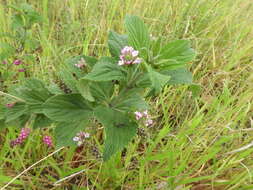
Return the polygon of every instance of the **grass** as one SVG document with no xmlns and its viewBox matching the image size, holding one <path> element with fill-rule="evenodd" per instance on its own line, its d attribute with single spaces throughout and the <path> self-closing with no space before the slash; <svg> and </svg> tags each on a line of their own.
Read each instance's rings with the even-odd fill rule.
<svg viewBox="0 0 253 190">
<path fill-rule="evenodd" d="M 143 128 L 144 132 L 136 137 L 123 153 L 117 155 L 108 162 L 103 164 L 96 153 L 102 150 L 102 145 L 99 140 L 102 133 L 101 129 L 95 131 L 91 140 L 82 148 L 76 149 L 65 149 L 50 157 L 34 167 L 6 188 L 13 189 L 40 190 L 44 189 L 103 190 L 154 190 L 158 189 L 177 190 L 253 190 L 253 165 L 252 156 L 253 148 L 245 145 L 251 145 L 253 132 L 253 74 L 252 56 L 253 44 L 253 3 L 249 0 L 124 0 L 89 1 L 73 0 L 51 1 L 47 0 L 35 1 L 28 1 L 41 13 L 44 19 L 43 24 L 34 26 L 33 34 L 39 41 L 41 50 L 33 53 L 37 61 L 29 61 L 29 71 L 31 76 L 39 77 L 45 80 L 50 80 L 63 64 L 68 57 L 81 54 L 100 56 L 109 53 L 106 47 L 107 33 L 110 28 L 119 32 L 123 31 L 122 25 L 124 17 L 127 13 L 141 16 L 149 26 L 152 36 L 163 35 L 169 40 L 185 38 L 190 39 L 198 54 L 197 59 L 190 65 L 194 75 L 195 82 L 201 84 L 203 88 L 201 95 L 194 99 L 185 86 L 167 87 L 156 99 L 150 100 L 156 120 L 156 125 L 151 128 Z M 41 142 L 41 134 L 49 134 L 51 130 L 34 132 L 27 142 L 21 147 L 9 148 L 10 140 L 15 138 L 17 134 L 16 128 L 9 128 L 0 133 L 0 187 L 31 165 L 56 150 L 46 148 Z M 0 33 L 9 32 L 13 10 L 6 5 L 21 2 L 17 0 L 4 1 L 0 2 Z M 84 173 L 66 179 L 56 186 L 52 185 L 59 180 L 81 170 Z M 10 38 L 0 38 L 0 42 L 8 42 Z"/>
</svg>

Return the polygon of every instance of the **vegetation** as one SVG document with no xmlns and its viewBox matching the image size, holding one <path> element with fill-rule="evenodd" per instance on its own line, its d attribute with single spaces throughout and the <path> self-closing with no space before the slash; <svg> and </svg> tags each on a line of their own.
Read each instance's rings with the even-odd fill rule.
<svg viewBox="0 0 253 190">
<path fill-rule="evenodd" d="M 0 185 L 3 186 L 24 170 L 39 160 L 44 159 L 10 184 L 6 189 L 116 189 L 128 190 L 133 189 L 230 189 L 252 189 L 252 143 L 253 111 L 252 40 L 253 32 L 251 24 L 252 20 L 253 6 L 250 0 L 225 0 L 221 1 L 173 0 L 135 0 L 82 1 L 78 0 L 68 1 L 27 1 L 33 8 L 18 1 L 13 0 L 0 2 L 0 54 L 2 61 L 7 60 L 8 64 L 1 64 L 1 91 L 11 92 L 14 86 L 20 86 L 24 78 L 36 77 L 44 81 L 48 84 L 57 80 L 66 91 L 66 81 L 62 83 L 59 74 L 71 57 L 81 55 L 85 55 L 98 57 L 110 55 L 107 45 L 108 30 L 112 29 L 119 33 L 124 33 L 123 23 L 126 14 L 137 15 L 144 20 L 154 38 L 162 38 L 162 43 L 180 39 L 190 40 L 197 53 L 197 57 L 192 63 L 190 69 L 194 75 L 194 81 L 202 86 L 201 94 L 195 94 L 197 86 L 183 86 L 168 86 L 154 98 L 149 98 L 154 124 L 150 127 L 143 126 L 138 130 L 138 134 L 122 153 L 118 153 L 107 162 L 102 162 L 100 153 L 103 149 L 103 131 L 100 125 L 91 133 L 91 137 L 85 140 L 83 146 L 59 149 L 43 144 L 43 136 L 52 134 L 54 127 L 45 130 L 41 129 L 31 134 L 22 145 L 11 147 L 11 141 L 17 137 L 20 129 L 9 123 L 6 130 L 1 122 L 0 151 Z M 2 97 L 1 103 L 9 100 Z M 21 60 L 23 64 L 18 64 L 17 60 Z"/>
</svg>

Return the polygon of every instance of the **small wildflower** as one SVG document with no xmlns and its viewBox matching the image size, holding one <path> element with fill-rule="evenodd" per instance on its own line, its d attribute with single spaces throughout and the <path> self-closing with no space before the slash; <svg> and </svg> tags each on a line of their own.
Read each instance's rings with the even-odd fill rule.
<svg viewBox="0 0 253 190">
<path fill-rule="evenodd" d="M 143 118 L 145 119 L 144 122 L 145 126 L 149 126 L 153 124 L 153 120 L 151 118 L 150 120 L 150 115 L 149 115 L 147 110 L 146 110 L 142 112 L 137 111 L 135 112 L 134 112 L 136 120 L 139 120 Z"/>
<path fill-rule="evenodd" d="M 20 133 L 17 139 L 11 141 L 11 143 L 10 143 L 12 147 L 17 145 L 22 144 L 29 135 L 31 130 L 28 128 L 22 128 Z"/>
<path fill-rule="evenodd" d="M 136 120 L 140 120 L 143 116 L 144 115 L 140 112 L 136 111 L 135 113 L 134 111 Z"/>
<path fill-rule="evenodd" d="M 16 104 L 14 103 L 10 103 L 5 105 L 7 109 L 8 108 L 11 108 Z"/>
<path fill-rule="evenodd" d="M 2 60 L 2 64 L 5 64 L 6 66 L 7 62 L 5 59 L 3 62 Z"/>
<path fill-rule="evenodd" d="M 128 65 L 137 64 L 141 63 L 142 60 L 138 57 L 139 53 L 136 49 L 135 51 L 134 48 L 129 46 L 125 46 L 121 51 L 120 60 L 118 63 L 118 65 L 122 66 L 123 65 Z"/>
<path fill-rule="evenodd" d="M 22 61 L 20 60 L 16 60 L 12 63 L 15 65 L 19 65 L 22 64 Z"/>
<path fill-rule="evenodd" d="M 84 58 L 82 58 L 77 62 L 79 63 L 75 64 L 76 67 L 81 69 L 87 66 L 86 61 L 85 62 Z"/>
<path fill-rule="evenodd" d="M 153 120 L 149 119 L 148 118 L 145 122 L 145 126 L 149 126 L 153 124 Z"/>
<path fill-rule="evenodd" d="M 77 142 L 77 145 L 80 146 L 83 144 L 85 139 L 90 137 L 90 134 L 85 132 L 80 132 L 78 133 L 77 133 L 75 137 L 73 139 L 74 142 Z"/>
<path fill-rule="evenodd" d="M 25 69 L 23 68 L 19 69 L 18 68 L 18 72 L 25 72 Z"/>
<path fill-rule="evenodd" d="M 52 139 L 51 136 L 44 136 L 43 139 L 43 143 L 49 146 L 50 147 L 54 146 L 53 145 Z"/>
</svg>

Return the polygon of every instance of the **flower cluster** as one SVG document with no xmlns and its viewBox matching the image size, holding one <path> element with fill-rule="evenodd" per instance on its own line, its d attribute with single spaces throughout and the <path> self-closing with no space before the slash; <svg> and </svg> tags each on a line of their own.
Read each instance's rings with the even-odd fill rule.
<svg viewBox="0 0 253 190">
<path fill-rule="evenodd" d="M 77 142 L 77 145 L 80 146 L 84 143 L 85 139 L 90 137 L 90 134 L 85 132 L 80 132 L 78 133 L 77 133 L 75 137 L 74 136 L 73 141 Z"/>
<path fill-rule="evenodd" d="M 13 61 L 13 64 L 16 66 L 22 65 L 23 63 L 21 60 L 17 59 Z M 23 68 L 21 68 L 16 71 L 20 72 L 25 72 L 25 69 Z M 9 63 L 5 60 L 1 62 L 3 63 L 2 64 L 6 65 Z"/>
<path fill-rule="evenodd" d="M 80 62 L 79 60 L 77 64 L 75 64 L 75 67 L 79 68 L 80 69 L 81 69 L 87 66 L 86 62 L 83 57 L 82 59 L 81 57 Z"/>
<path fill-rule="evenodd" d="M 136 49 L 135 51 L 134 48 L 129 46 L 125 46 L 121 51 L 120 60 L 118 63 L 118 65 L 128 65 L 137 64 L 141 63 L 142 59 L 138 57 L 139 53 Z"/>
<path fill-rule="evenodd" d="M 144 119 L 144 122 L 145 126 L 149 126 L 153 124 L 153 120 L 151 118 L 150 120 L 150 115 L 149 115 L 147 110 L 146 110 L 142 112 L 137 111 L 135 112 L 134 112 L 136 120 L 139 120 Z"/>
<path fill-rule="evenodd" d="M 31 131 L 29 128 L 22 128 L 21 130 L 21 134 L 20 132 L 19 137 L 14 140 L 11 141 L 11 145 L 12 147 L 17 145 L 22 144 L 29 135 Z"/>
<path fill-rule="evenodd" d="M 5 108 L 10 108 L 14 107 L 15 103 L 9 103 L 5 105 L 7 107 Z"/>
<path fill-rule="evenodd" d="M 49 146 L 47 147 L 52 147 L 53 145 L 53 144 L 51 136 L 44 136 L 43 139 L 43 143 L 47 145 Z"/>
</svg>

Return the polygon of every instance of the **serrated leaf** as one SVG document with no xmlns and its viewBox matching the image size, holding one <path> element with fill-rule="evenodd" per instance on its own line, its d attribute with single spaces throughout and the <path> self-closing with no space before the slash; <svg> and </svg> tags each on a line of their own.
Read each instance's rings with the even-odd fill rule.
<svg viewBox="0 0 253 190">
<path fill-rule="evenodd" d="M 128 111 L 145 110 L 149 109 L 148 108 L 148 104 L 145 101 L 140 95 L 139 93 L 139 89 L 133 89 L 124 93 L 120 93 L 118 96 L 113 99 L 111 105 L 112 103 L 113 108 L 116 108 L 117 110 Z"/>
<path fill-rule="evenodd" d="M 43 114 L 37 114 L 34 120 L 33 127 L 34 129 L 41 128 L 49 127 L 52 123 L 52 122 L 53 121 L 48 118 Z"/>
<path fill-rule="evenodd" d="M 109 33 L 108 40 L 108 44 L 111 55 L 115 57 L 119 57 L 121 53 L 121 49 L 122 49 L 126 46 L 128 45 L 128 39 L 127 35 L 121 35 L 113 31 L 110 31 Z"/>
<path fill-rule="evenodd" d="M 131 46 L 140 51 L 143 49 L 147 49 L 149 48 L 150 40 L 149 33 L 147 28 L 144 23 L 139 17 L 135 16 L 127 15 L 125 19 L 125 26 L 127 33 L 128 37 L 128 41 Z"/>
<path fill-rule="evenodd" d="M 9 122 L 14 120 L 18 118 L 24 114 L 28 111 L 27 106 L 27 105 L 23 103 L 18 102 L 12 107 L 7 109 L 6 112 L 6 122 Z"/>
<path fill-rule="evenodd" d="M 169 69 L 174 69 L 185 66 L 185 64 L 191 61 L 195 58 L 196 54 L 194 50 L 191 48 L 190 43 L 188 40 L 176 40 L 169 43 L 162 48 L 160 53 L 157 57 L 156 60 L 156 64 L 159 65 L 160 68 Z"/>
<path fill-rule="evenodd" d="M 152 67 L 148 66 L 147 66 L 149 77 L 152 85 L 151 87 L 154 91 L 155 94 L 159 93 L 162 89 L 169 81 L 171 77 L 167 75 L 162 74 L 154 70 Z"/>
<path fill-rule="evenodd" d="M 163 71 L 160 73 L 167 75 L 171 77 L 171 78 L 168 82 L 167 84 L 173 85 L 180 84 L 192 84 L 192 73 L 185 68 L 181 68 L 174 70 L 169 70 Z"/>
<path fill-rule="evenodd" d="M 77 80 L 69 70 L 65 69 L 60 71 L 57 74 L 60 79 L 66 84 L 68 88 L 72 90 L 72 92 L 76 92 L 78 91 L 76 86 L 77 84 Z"/>
<path fill-rule="evenodd" d="M 91 108 L 80 94 L 68 94 L 64 95 L 56 95 L 47 100 L 43 106 L 44 108 L 44 114 L 49 118 L 55 121 L 60 121 L 67 122 L 83 120 L 84 119 L 92 116 L 92 108 Z"/>
<path fill-rule="evenodd" d="M 112 108 L 104 107 L 100 106 L 95 109 L 95 115 L 99 122 L 100 122 L 104 125 L 105 129 L 106 138 L 105 141 L 105 145 L 103 157 L 104 161 L 109 160 L 109 159 L 112 155 L 124 148 L 131 140 L 135 135 L 137 130 L 138 125 L 134 122 L 130 120 L 128 116 L 121 112 L 110 109 Z"/>
<path fill-rule="evenodd" d="M 82 121 L 66 122 L 57 123 L 55 130 L 55 134 L 57 147 L 66 146 L 71 146 L 76 145 L 74 141 L 73 142 L 73 137 L 75 137 L 78 132 L 83 131 L 89 122 L 89 117 L 85 118 L 84 117 Z"/>
<path fill-rule="evenodd" d="M 82 79 L 94 81 L 107 81 L 116 80 L 120 80 L 124 79 L 124 74 L 123 69 L 114 62 L 113 64 L 111 61 L 103 59 L 93 67 L 92 71 L 89 73 L 84 77 Z"/>
<path fill-rule="evenodd" d="M 37 79 L 27 79 L 23 85 L 19 87 L 14 90 L 14 95 L 21 98 L 21 99 L 25 100 L 25 101 L 28 106 L 30 110 L 36 113 L 42 113 L 42 105 L 48 98 L 52 96 L 52 95 L 41 81 Z"/>
<path fill-rule="evenodd" d="M 90 87 L 89 83 L 91 82 L 87 80 L 82 80 L 84 79 L 80 80 L 77 84 L 78 91 L 80 92 L 83 97 L 89 101 L 94 102 L 95 100 L 91 93 Z"/>
</svg>

